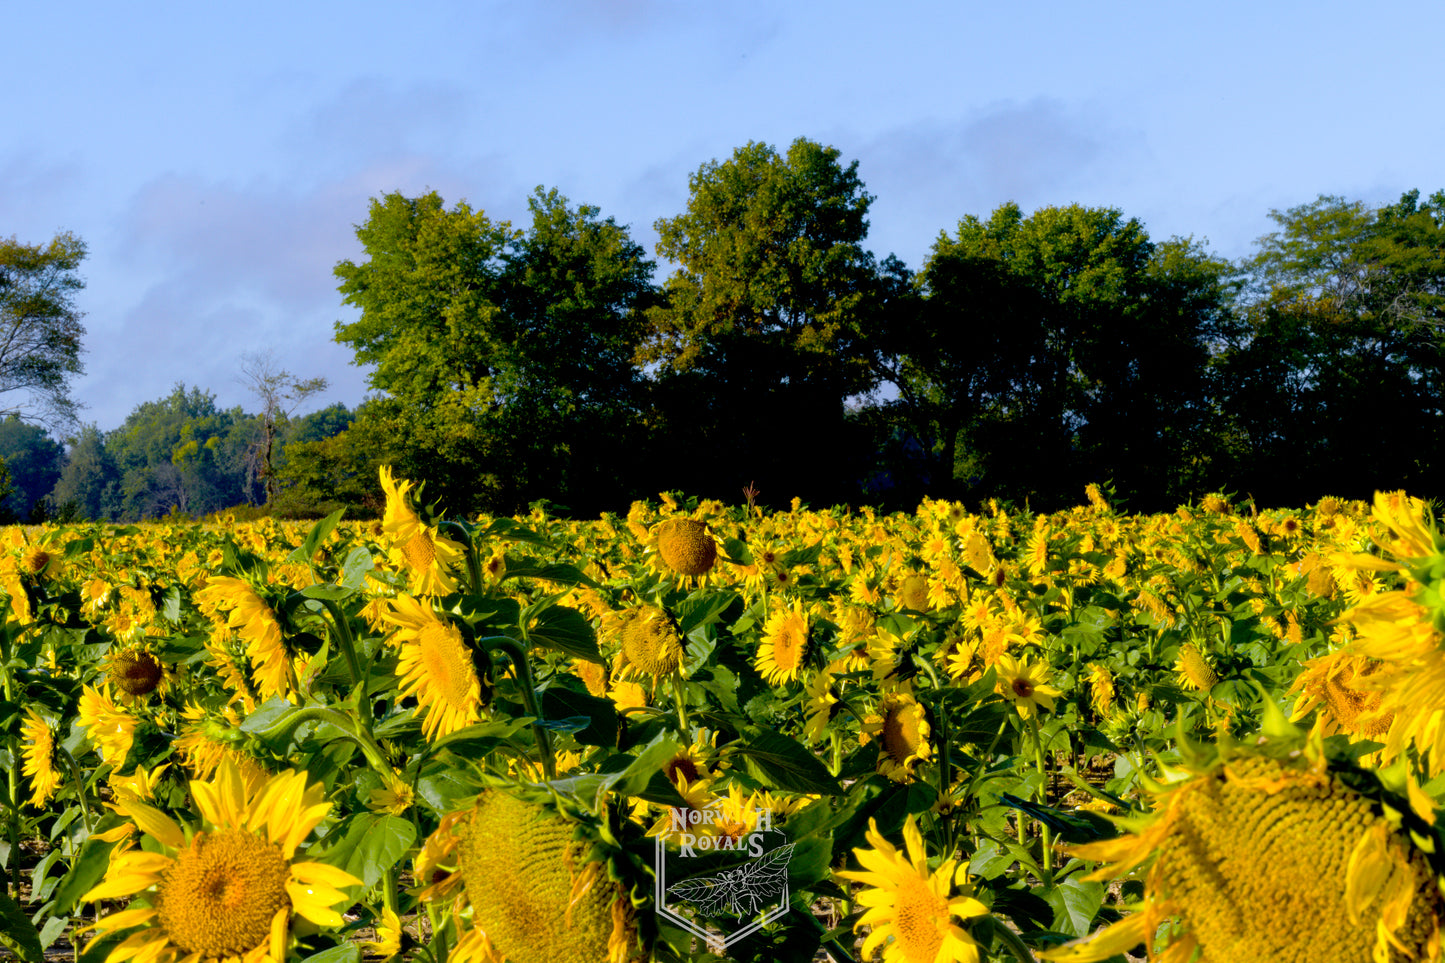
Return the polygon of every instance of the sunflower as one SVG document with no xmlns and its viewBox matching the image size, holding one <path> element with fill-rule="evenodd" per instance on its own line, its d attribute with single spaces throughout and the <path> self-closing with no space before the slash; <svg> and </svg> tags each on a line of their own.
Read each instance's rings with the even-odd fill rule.
<svg viewBox="0 0 1445 963">
<path fill-rule="evenodd" d="M 248 582 L 229 576 L 212 576 L 203 589 L 195 593 L 195 599 L 202 612 L 212 619 L 219 621 L 221 613 L 226 613 L 224 624 L 244 642 L 254 681 L 262 701 L 274 697 L 289 698 L 295 695 L 295 669 L 283 639 L 281 627 L 273 611 Z"/>
<path fill-rule="evenodd" d="M 457 881 L 471 912 L 470 925 L 453 953 L 457 963 L 505 957 L 511 963 L 625 963 L 643 956 L 638 937 L 637 897 L 621 881 L 610 851 L 581 815 L 561 811 L 555 802 L 519 798 L 506 790 L 484 790 L 471 808 L 446 816 L 417 859 L 417 878 L 430 879 L 449 862 L 456 871 L 421 894 L 432 900 L 457 891 Z"/>
<path fill-rule="evenodd" d="M 810 745 L 815 745 L 822 740 L 833 718 L 834 707 L 839 701 L 833 690 L 834 673 L 830 667 L 817 673 L 806 687 L 806 700 L 807 715 L 805 723 L 805 737 Z"/>
<path fill-rule="evenodd" d="M 1186 643 L 1180 648 L 1176 668 L 1181 681 L 1190 688 L 1207 693 L 1218 681 L 1217 673 L 1200 647 L 1192 643 Z"/>
<path fill-rule="evenodd" d="M 1318 737 L 1304 739 L 1280 719 L 1265 726 L 1273 735 L 1248 746 L 1184 747 L 1185 765 L 1167 773 L 1169 784 L 1150 784 L 1154 812 L 1118 821 L 1129 832 L 1118 838 L 1072 847 L 1070 854 L 1106 864 L 1086 879 L 1103 882 L 1137 870 L 1144 872 L 1144 898 L 1137 911 L 1087 939 L 1042 953 L 1043 959 L 1064 963 L 1104 960 L 1144 942 L 1152 959 L 1184 962 L 1198 952 L 1200 960 L 1249 960 L 1264 963 L 1361 963 L 1440 959 L 1439 922 L 1445 907 L 1428 854 L 1436 851 L 1433 807 L 1409 784 L 1404 799 L 1387 792 L 1375 777 L 1349 764 L 1327 761 Z M 1175 924 L 1164 930 L 1165 948 L 1150 946 L 1166 920 Z"/>
<path fill-rule="evenodd" d="M 113 701 L 104 694 L 91 686 L 85 685 L 79 703 L 79 725 L 88 730 L 89 737 L 97 746 L 103 760 L 113 766 L 117 772 L 122 767 L 133 743 L 137 720 L 117 707 Z"/>
<path fill-rule="evenodd" d="M 917 764 L 931 757 L 932 751 L 930 740 L 931 731 L 924 708 L 906 691 L 884 693 L 876 712 L 865 719 L 860 735 L 861 744 L 876 738 L 879 744 L 878 771 L 895 781 L 904 782 L 911 780 Z"/>
<path fill-rule="evenodd" d="M 1115 687 L 1113 677 L 1108 668 L 1102 663 L 1088 663 L 1087 679 L 1089 686 L 1091 702 L 1099 718 L 1106 718 L 1112 710 L 1115 693 Z"/>
<path fill-rule="evenodd" d="M 1047 684 L 1049 677 L 1047 664 L 1027 662 L 1005 654 L 1000 656 L 994 664 L 997 674 L 997 691 L 1007 699 L 1013 702 L 1022 718 L 1029 719 L 1039 709 L 1052 711 L 1055 699 L 1061 695 L 1061 690 Z"/>
<path fill-rule="evenodd" d="M 414 696 L 423 715 L 422 726 L 425 737 L 431 741 L 481 721 L 482 686 L 472 654 L 455 625 L 437 616 L 430 606 L 408 596 L 399 596 L 393 600 L 384 618 L 397 627 L 390 640 L 401 647 L 396 673 L 401 680 L 400 694 L 404 698 Z"/>
<path fill-rule="evenodd" d="M 54 734 L 46 720 L 32 709 L 26 708 L 27 721 L 22 724 L 22 733 L 26 743 L 23 753 L 22 773 L 30 777 L 32 790 L 31 804 L 41 809 L 55 793 L 62 780 L 62 774 L 56 764 L 56 745 Z"/>
<path fill-rule="evenodd" d="M 47 545 L 42 543 L 37 543 L 28 547 L 21 556 L 20 565 L 25 572 L 40 579 L 52 579 L 60 573 L 62 565 L 62 557 Z"/>
<path fill-rule="evenodd" d="M 319 862 L 295 862 L 298 847 L 331 809 L 320 784 L 307 785 L 305 772 L 282 773 L 264 780 L 244 778 L 236 766 L 223 762 L 213 782 L 192 781 L 191 792 L 203 825 L 184 828 L 164 813 L 141 802 L 124 803 L 118 808 L 156 845 L 125 851 L 113 858 L 101 883 L 81 897 L 86 902 L 140 896 L 128 909 L 108 915 L 89 928 L 102 934 L 139 927 L 108 954 L 109 963 L 135 959 L 149 963 L 218 960 L 258 963 L 283 960 L 292 916 L 298 914 L 315 926 L 338 927 L 344 922 L 334 907 L 351 901 L 338 887 L 360 886 L 361 881 L 341 869 Z"/>
<path fill-rule="evenodd" d="M 685 577 L 705 576 L 714 566 L 718 556 L 717 545 L 704 522 L 685 518 L 670 518 L 660 523 L 655 530 L 654 535 L 658 556 L 665 567 L 672 572 Z"/>
<path fill-rule="evenodd" d="M 930 585 L 927 576 L 915 572 L 904 575 L 899 581 L 893 597 L 897 608 L 925 612 L 930 611 Z"/>
<path fill-rule="evenodd" d="M 795 601 L 791 608 L 782 608 L 770 615 L 764 627 L 764 636 L 754 661 L 755 667 L 771 685 L 798 679 L 808 650 L 809 624 L 800 602 Z"/>
<path fill-rule="evenodd" d="M 863 958 L 870 958 L 881 946 L 884 963 L 976 963 L 980 958 L 977 942 L 954 918 L 965 919 L 986 915 L 989 910 L 975 898 L 965 894 L 953 895 L 955 878 L 964 879 L 964 870 L 953 860 L 946 860 L 930 875 L 927 866 L 927 854 L 913 815 L 907 817 L 903 831 L 906 853 L 900 853 L 878 832 L 876 820 L 870 819 L 866 838 L 873 849 L 853 849 L 863 871 L 838 871 L 837 876 L 867 886 L 855 896 L 856 902 L 867 909 L 854 928 L 871 927 L 862 949 Z"/>
<path fill-rule="evenodd" d="M 681 671 L 685 650 L 671 619 L 665 611 L 654 606 L 644 605 L 617 614 L 615 631 L 621 642 L 620 668 L 626 668 L 656 679 Z"/>
<path fill-rule="evenodd" d="M 122 700 L 128 702 L 141 701 L 152 695 L 159 698 L 166 692 L 170 681 L 166 666 L 153 653 L 142 647 L 132 645 L 112 652 L 105 667 L 107 679 Z"/>
<path fill-rule="evenodd" d="M 445 595 L 458 591 L 459 585 L 455 574 L 465 562 L 465 547 L 439 534 L 436 527 L 424 524 L 408 502 L 408 495 L 413 485 L 411 481 L 394 482 L 390 466 L 381 466 L 380 479 L 386 498 L 382 526 L 383 533 L 390 539 L 389 556 L 394 563 L 409 574 L 409 591 L 415 595 Z"/>
</svg>

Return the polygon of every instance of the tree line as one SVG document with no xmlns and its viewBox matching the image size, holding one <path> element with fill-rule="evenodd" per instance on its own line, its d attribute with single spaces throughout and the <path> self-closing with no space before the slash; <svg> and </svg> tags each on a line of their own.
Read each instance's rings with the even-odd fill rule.
<svg viewBox="0 0 1445 963">
<path fill-rule="evenodd" d="M 1152 239 L 1142 223 L 1117 209 L 1072 205 L 1025 212 L 1012 202 L 939 235 L 918 270 L 866 248 L 871 194 L 836 149 L 800 138 L 783 151 L 753 142 L 693 173 L 685 211 L 656 223 L 658 265 L 616 220 L 541 187 L 528 200 L 530 223 L 521 228 L 435 194 L 378 196 L 356 231 L 365 256 L 335 266 L 341 300 L 360 312 L 333 332 L 369 372 L 369 396 L 358 406 L 297 418 L 214 411 L 214 399 L 194 388 L 138 409 L 116 433 L 80 433 L 61 471 L 81 460 L 97 483 L 59 485 L 49 499 L 95 517 L 128 517 L 251 501 L 302 514 L 337 504 L 365 511 L 380 463 L 427 482 L 425 494 L 455 510 L 517 511 L 540 499 L 587 516 L 666 490 L 736 501 L 746 488 L 766 504 L 847 502 L 911 509 L 923 494 L 975 502 L 995 497 L 1045 510 L 1077 503 L 1087 482 L 1105 483 L 1131 509 L 1160 510 L 1216 490 L 1252 495 L 1259 504 L 1304 504 L 1326 494 L 1365 498 L 1377 487 L 1442 496 L 1445 399 L 1445 190 L 1378 207 L 1332 195 L 1270 215 L 1276 227 L 1245 260 L 1226 261 L 1192 238 Z M 260 487 L 242 467 L 255 455 L 258 429 L 275 456 Z"/>
</svg>

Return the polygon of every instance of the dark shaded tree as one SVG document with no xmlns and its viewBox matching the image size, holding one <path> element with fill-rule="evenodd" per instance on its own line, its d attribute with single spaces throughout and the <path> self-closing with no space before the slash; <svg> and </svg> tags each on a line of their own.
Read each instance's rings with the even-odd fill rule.
<svg viewBox="0 0 1445 963">
<path fill-rule="evenodd" d="M 11 414 L 0 421 L 0 456 L 5 462 L 12 484 L 12 491 L 4 501 L 4 506 L 10 517 L 20 520 L 31 520 L 36 507 L 50 492 L 60 478 L 64 462 L 64 449 L 45 429 L 22 422 L 17 415 Z"/>
<path fill-rule="evenodd" d="M 117 519 L 120 513 L 122 477 L 114 459 L 107 449 L 104 435 L 95 424 L 82 426 L 79 435 L 72 441 L 61 475 L 49 497 L 51 512 L 73 514 L 78 518 L 97 521 Z"/>
<path fill-rule="evenodd" d="M 934 457 L 935 494 L 1007 497 L 1048 509 L 1076 503 L 1086 483 L 1110 481 L 1138 507 L 1166 507 L 1200 483 L 1209 454 L 1198 438 L 1210 419 L 1207 372 L 1211 351 L 1229 331 L 1232 268 L 1187 239 L 1153 243 L 1141 223 L 1112 208 L 1045 207 L 1026 217 L 1011 202 L 984 221 L 968 215 L 953 236 L 940 236 L 919 278 L 922 299 L 914 324 L 891 329 L 889 346 L 903 417 Z"/>
<path fill-rule="evenodd" d="M 665 302 L 651 313 L 652 331 L 641 358 L 659 364 L 651 426 L 660 450 L 651 472 L 664 486 L 730 498 L 755 481 L 768 501 L 785 502 L 796 493 L 824 501 L 851 498 L 869 458 L 846 414 L 846 399 L 870 393 L 878 383 L 876 332 L 883 286 L 877 261 L 864 247 L 871 201 L 853 163 L 843 166 L 839 151 L 800 137 L 782 155 L 765 143 L 748 143 L 726 160 L 705 163 L 691 178 L 686 212 L 657 222 L 659 254 L 679 265 L 664 286 Z"/>
</svg>

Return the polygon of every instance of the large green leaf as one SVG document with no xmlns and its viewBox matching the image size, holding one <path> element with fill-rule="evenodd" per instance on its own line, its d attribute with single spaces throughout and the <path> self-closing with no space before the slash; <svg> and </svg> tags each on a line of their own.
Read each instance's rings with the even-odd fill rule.
<svg viewBox="0 0 1445 963">
<path fill-rule="evenodd" d="M 526 642 L 556 649 L 570 656 L 604 665 L 604 659 L 598 648 L 594 631 L 585 616 L 579 611 L 561 606 L 552 606 L 538 613 L 525 628 Z"/>
<path fill-rule="evenodd" d="M 344 509 L 339 509 L 316 522 L 302 543 L 287 557 L 286 562 L 299 562 L 310 565 L 317 551 L 326 538 L 335 528 L 342 516 Z"/>
<path fill-rule="evenodd" d="M 842 795 L 842 788 L 821 761 L 811 752 L 795 740 L 779 732 L 750 727 L 741 744 L 731 748 L 733 753 L 741 758 L 748 773 L 767 787 L 793 792 Z"/>
<path fill-rule="evenodd" d="M 109 856 L 116 843 L 112 841 L 103 841 L 92 836 L 86 839 L 70 868 L 54 892 L 55 905 L 52 911 L 57 915 L 68 915 L 79 902 L 82 896 L 100 882 L 109 865 Z"/>
<path fill-rule="evenodd" d="M 617 741 L 618 718 L 615 704 L 609 699 L 596 697 L 559 686 L 549 686 L 541 690 L 541 711 L 546 719 L 563 719 L 580 717 L 586 720 L 586 725 L 573 731 L 574 738 L 581 744 L 599 746 L 614 746 Z"/>
<path fill-rule="evenodd" d="M 44 963 L 44 952 L 39 934 L 34 924 L 26 916 L 20 906 L 1 890 L 0 892 L 0 942 L 25 963 Z"/>
<path fill-rule="evenodd" d="M 348 818 L 307 855 L 340 868 L 362 880 L 363 888 L 369 888 L 380 882 L 386 872 L 402 859 L 415 840 L 416 828 L 410 820 L 391 815 L 366 812 L 356 814 Z"/>
</svg>

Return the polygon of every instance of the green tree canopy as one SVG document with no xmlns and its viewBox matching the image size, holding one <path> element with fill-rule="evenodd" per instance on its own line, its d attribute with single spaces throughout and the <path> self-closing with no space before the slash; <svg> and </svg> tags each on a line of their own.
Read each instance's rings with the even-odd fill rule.
<svg viewBox="0 0 1445 963">
<path fill-rule="evenodd" d="M 45 429 L 23 422 L 17 415 L 11 414 L 0 421 L 0 457 L 4 460 L 14 488 L 3 504 L 10 517 L 23 520 L 31 519 L 38 503 L 48 495 L 59 479 L 64 463 L 64 449 Z"/>
<path fill-rule="evenodd" d="M 360 412 L 371 430 L 390 438 L 405 471 L 433 480 L 432 494 L 457 507 L 517 508 L 531 498 L 584 496 L 615 474 L 618 452 L 601 445 L 605 434 L 625 427 L 638 383 L 632 360 L 641 329 L 639 312 L 650 291 L 651 263 L 623 228 L 591 206 L 570 207 L 564 197 L 538 188 L 531 200 L 532 226 L 522 233 L 460 203 L 449 211 L 435 192 L 413 199 L 394 193 L 372 202 L 368 221 L 356 230 L 368 256 L 361 262 L 342 261 L 335 268 L 344 302 L 362 310 L 358 321 L 336 325 L 336 340 L 353 348 L 357 364 L 375 365 L 368 382 L 378 393 Z"/>
<path fill-rule="evenodd" d="M 1031 499 L 1038 508 L 1075 502 L 1086 483 L 1111 479 L 1121 492 L 1168 501 L 1190 486 L 1187 470 L 1203 456 L 1195 449 L 1198 428 L 1208 418 L 1206 380 L 1211 347 L 1228 332 L 1232 268 L 1188 240 L 1151 241 L 1141 222 L 1111 208 L 1045 207 L 1027 216 L 1012 202 L 997 209 L 987 221 L 965 216 L 954 236 L 940 235 L 918 280 L 923 297 L 916 323 L 893 330 L 890 345 L 900 397 L 922 439 L 939 455 L 937 474 L 943 479 L 961 476 L 953 491 Z"/>
<path fill-rule="evenodd" d="M 691 178 L 686 212 L 657 222 L 659 254 L 678 265 L 664 286 L 664 303 L 651 313 L 652 330 L 641 357 L 660 364 L 658 425 L 667 485 L 735 497 L 739 488 L 755 480 L 769 499 L 784 501 L 806 489 L 816 498 L 837 497 L 850 489 L 860 467 L 845 418 L 845 400 L 874 390 L 878 379 L 876 335 L 884 282 L 877 262 L 864 247 L 871 201 L 853 163 L 843 166 L 838 150 L 800 137 L 783 154 L 757 141 L 736 149 L 728 160 L 705 163 Z"/>
<path fill-rule="evenodd" d="M 84 372 L 79 358 L 85 331 L 74 297 L 85 285 L 76 273 L 87 252 L 85 243 L 73 233 L 61 232 L 47 244 L 22 244 L 13 237 L 0 240 L 0 347 L 0 394 L 23 392 L 27 399 L 4 413 L 24 414 L 47 425 L 73 424 L 77 405 L 69 396 L 69 378 Z"/>
</svg>

